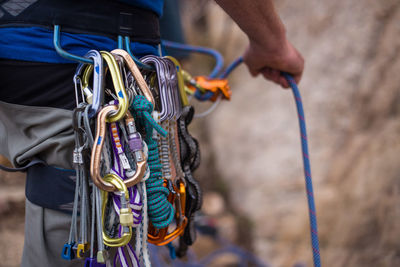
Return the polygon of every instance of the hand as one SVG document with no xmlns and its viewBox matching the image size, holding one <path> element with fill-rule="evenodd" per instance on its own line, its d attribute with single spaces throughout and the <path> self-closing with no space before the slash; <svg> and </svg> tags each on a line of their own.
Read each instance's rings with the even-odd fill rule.
<svg viewBox="0 0 400 267">
<path fill-rule="evenodd" d="M 286 72 L 292 75 L 297 84 L 300 82 L 304 67 L 304 60 L 302 56 L 290 42 L 285 39 L 279 47 L 271 48 L 253 41 L 251 41 L 243 56 L 245 62 L 250 72 L 254 77 L 261 73 L 265 78 L 278 84 L 285 88 L 290 87 L 286 80 L 281 74 L 281 72 Z"/>
</svg>

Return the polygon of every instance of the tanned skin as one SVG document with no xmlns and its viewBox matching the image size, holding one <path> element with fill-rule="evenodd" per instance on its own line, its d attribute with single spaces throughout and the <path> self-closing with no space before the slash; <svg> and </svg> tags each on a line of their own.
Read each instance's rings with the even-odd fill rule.
<svg viewBox="0 0 400 267">
<path fill-rule="evenodd" d="M 300 82 L 304 68 L 304 60 L 302 56 L 292 44 L 286 39 L 286 30 L 274 8 L 273 1 L 269 0 L 215 0 L 231 17 L 245 33 L 249 39 L 249 44 L 243 56 L 250 73 L 254 76 L 261 74 L 267 79 L 272 81 L 287 89 L 290 86 L 280 72 L 286 72 L 291 74 L 297 83 Z"/>
</svg>

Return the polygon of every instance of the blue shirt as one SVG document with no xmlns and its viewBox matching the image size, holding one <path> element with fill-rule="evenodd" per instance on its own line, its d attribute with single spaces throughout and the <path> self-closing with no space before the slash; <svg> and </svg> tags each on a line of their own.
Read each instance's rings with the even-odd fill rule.
<svg viewBox="0 0 400 267">
<path fill-rule="evenodd" d="M 131 5 L 145 9 L 151 10 L 153 11 L 160 17 L 162 16 L 163 10 L 164 0 L 119 0 L 119 2 L 123 2 Z"/>
<path fill-rule="evenodd" d="M 53 31 L 45 28 L 37 27 L 12 27 L 8 28 L 0 28 L 0 58 L 29 61 L 53 63 L 76 63 L 63 58 L 56 53 L 53 44 Z M 111 51 L 117 47 L 117 41 L 110 38 L 102 36 L 86 34 L 74 34 L 61 32 L 61 47 L 68 52 L 80 56 L 84 56 L 90 49 Z M 119 0 L 122 2 L 155 12 L 158 16 L 162 15 L 164 0 Z M 139 57 L 150 54 L 158 54 L 158 47 L 154 45 L 142 44 L 133 42 L 131 45 L 131 50 L 136 57 Z"/>
<path fill-rule="evenodd" d="M 65 59 L 58 55 L 53 46 L 53 31 L 44 28 L 36 27 L 15 27 L 11 28 L 0 28 L 0 58 L 19 60 L 30 61 L 53 63 L 77 63 L 72 61 Z M 80 56 L 84 56 L 90 49 L 110 51 L 117 48 L 117 41 L 103 36 L 84 34 L 74 34 L 61 32 L 61 47 L 68 52 Z M 158 54 L 158 46 L 133 42 L 131 45 L 131 50 L 136 57 L 139 57 L 150 54 Z"/>
</svg>

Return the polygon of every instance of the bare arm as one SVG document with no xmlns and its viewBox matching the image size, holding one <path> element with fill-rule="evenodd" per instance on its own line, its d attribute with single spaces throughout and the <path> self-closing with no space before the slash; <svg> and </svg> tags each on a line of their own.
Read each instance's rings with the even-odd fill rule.
<svg viewBox="0 0 400 267">
<path fill-rule="evenodd" d="M 275 10 L 272 0 L 215 0 L 233 19 L 246 34 L 249 39 L 249 45 L 244 54 L 244 60 L 251 74 L 255 76 L 261 73 L 265 78 L 275 82 L 286 88 L 289 86 L 286 81 L 280 74 L 281 71 L 291 73 L 294 77 L 297 83 L 300 81 L 304 67 L 304 60 L 302 56 L 286 38 L 286 30 Z"/>
</svg>

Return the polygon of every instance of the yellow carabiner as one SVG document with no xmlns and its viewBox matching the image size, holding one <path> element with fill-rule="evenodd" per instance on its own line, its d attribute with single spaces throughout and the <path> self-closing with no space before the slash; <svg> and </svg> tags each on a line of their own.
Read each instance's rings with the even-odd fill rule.
<svg viewBox="0 0 400 267">
<path fill-rule="evenodd" d="M 82 87 L 84 88 L 89 87 L 89 79 L 92 73 L 93 69 L 93 65 L 89 64 L 88 64 L 85 69 L 82 76 Z"/>
<path fill-rule="evenodd" d="M 88 64 L 85 69 L 82 76 L 82 88 L 84 95 L 85 93 L 87 103 L 92 104 L 93 102 L 93 94 L 91 90 L 89 88 L 89 79 L 93 71 L 93 65 L 89 64 Z"/>
<path fill-rule="evenodd" d="M 113 114 L 106 118 L 107 122 L 115 122 L 123 118 L 128 109 L 129 104 L 128 103 L 128 99 L 122 79 L 121 73 L 120 73 L 118 65 L 115 59 L 111 53 L 104 51 L 100 51 L 101 55 L 106 62 L 110 71 L 114 87 L 115 92 L 118 99 L 119 105 L 118 111 L 114 114 Z"/>
<path fill-rule="evenodd" d="M 180 63 L 179 64 L 178 60 L 171 56 L 167 56 L 164 58 L 167 58 L 173 62 L 175 66 L 177 71 L 177 75 L 178 85 L 180 93 L 181 99 L 183 106 L 188 106 L 189 104 L 189 103 L 186 92 L 185 91 L 185 87 L 184 80 Z"/>
<path fill-rule="evenodd" d="M 141 91 L 148 101 L 152 103 L 154 108 L 155 103 L 154 98 L 150 90 L 139 69 L 132 58 L 128 53 L 127 51 L 120 49 L 116 49 L 112 51 L 111 50 L 111 54 L 119 56 L 121 56 L 124 60 L 129 69 L 136 81 Z"/>
<path fill-rule="evenodd" d="M 122 226 L 128 228 L 128 232 L 123 232 L 122 236 L 117 238 L 113 238 L 107 235 L 104 225 L 105 214 L 105 210 L 107 205 L 108 199 L 108 192 L 102 190 L 102 218 L 103 232 L 102 230 L 103 240 L 104 244 L 110 247 L 119 247 L 124 246 L 130 242 L 132 235 L 132 224 L 129 226 L 126 225 L 126 221 L 129 215 L 132 219 L 128 219 L 128 220 L 133 222 L 133 216 L 132 212 L 131 212 L 130 208 L 125 208 L 124 212 L 122 207 L 120 210 L 120 222 Z M 122 193 L 122 198 L 123 196 L 128 204 L 129 202 L 129 193 L 127 188 L 125 184 L 117 175 L 111 174 L 107 174 L 103 179 L 114 186 Z"/>
</svg>

